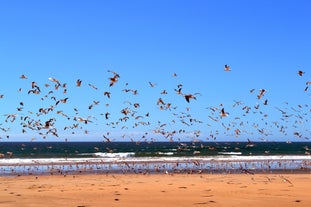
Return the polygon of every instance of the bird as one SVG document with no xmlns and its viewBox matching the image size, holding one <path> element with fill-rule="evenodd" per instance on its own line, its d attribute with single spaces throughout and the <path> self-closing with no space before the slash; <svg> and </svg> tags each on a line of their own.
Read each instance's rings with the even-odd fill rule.
<svg viewBox="0 0 311 207">
<path fill-rule="evenodd" d="M 57 105 L 61 102 L 62 103 L 66 103 L 69 98 L 67 96 L 66 98 L 57 100 L 55 104 L 56 105 Z"/>
<path fill-rule="evenodd" d="M 106 120 L 110 119 L 109 118 L 110 113 L 108 112 L 106 112 L 105 115 Z"/>
<path fill-rule="evenodd" d="M 183 95 L 185 99 L 189 104 L 190 100 L 191 99 L 195 99 L 196 101 L 196 97 L 194 95 L 190 94 L 186 94 L 184 95 Z"/>
<path fill-rule="evenodd" d="M 92 88 L 96 90 L 99 90 L 97 89 L 99 88 L 94 85 L 89 83 L 88 85 Z"/>
<path fill-rule="evenodd" d="M 36 89 L 36 90 L 40 91 L 40 89 L 36 82 L 34 81 L 31 82 L 32 89 Z"/>
<path fill-rule="evenodd" d="M 106 96 L 109 98 L 110 98 L 111 93 L 107 91 L 105 91 L 104 94 Z"/>
<path fill-rule="evenodd" d="M 266 99 L 263 104 L 266 105 L 268 105 L 268 100 Z"/>
<path fill-rule="evenodd" d="M 120 75 L 117 73 L 113 71 L 109 70 L 107 71 L 110 72 L 114 74 L 115 75 L 109 78 L 110 82 L 109 87 L 112 87 L 118 80 L 119 77 L 120 79 Z"/>
<path fill-rule="evenodd" d="M 152 87 L 152 88 L 156 86 L 156 84 L 149 81 L 148 84 L 149 82 L 150 87 Z"/>
<path fill-rule="evenodd" d="M 52 77 L 51 77 L 47 79 L 49 79 L 49 80 L 56 83 L 57 85 L 57 87 L 62 85 L 61 84 L 57 79 L 56 79 Z"/>
<path fill-rule="evenodd" d="M 182 88 L 180 86 L 178 89 L 174 89 L 178 95 L 182 95 L 182 91 L 181 93 Z"/>
<path fill-rule="evenodd" d="M 49 119 L 49 120 L 45 122 L 45 124 L 44 128 L 46 129 L 50 128 L 51 124 L 52 126 L 52 121 L 55 119 Z"/>
<path fill-rule="evenodd" d="M 301 76 L 305 74 L 305 72 L 300 70 L 297 72 L 299 76 Z"/>
<path fill-rule="evenodd" d="M 82 80 L 78 79 L 76 82 L 76 86 L 79 87 L 81 86 L 82 82 Z"/>
<path fill-rule="evenodd" d="M 20 77 L 20 79 L 28 79 L 26 75 L 22 74 Z"/>
<path fill-rule="evenodd" d="M 110 82 L 109 87 L 113 86 L 117 81 L 118 81 L 117 76 L 114 76 L 109 78 Z"/>
<path fill-rule="evenodd" d="M 105 142 L 112 142 L 112 140 L 106 136 L 104 134 L 103 137 L 105 140 Z"/>
<path fill-rule="evenodd" d="M 225 64 L 224 66 L 224 70 L 227 71 L 231 71 L 231 70 L 229 65 Z"/>
<path fill-rule="evenodd" d="M 265 89 L 260 89 L 259 94 L 257 96 L 258 99 L 261 99 L 262 95 L 263 97 L 264 95 L 266 92 L 266 90 Z"/>
<path fill-rule="evenodd" d="M 220 114 L 221 117 L 225 117 L 229 115 L 227 114 L 229 113 L 225 112 L 224 108 L 222 108 Z"/>
</svg>

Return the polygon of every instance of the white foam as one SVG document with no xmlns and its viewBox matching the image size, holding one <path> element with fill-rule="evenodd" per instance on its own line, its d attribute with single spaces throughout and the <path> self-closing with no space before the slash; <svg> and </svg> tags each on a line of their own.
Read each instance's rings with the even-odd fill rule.
<svg viewBox="0 0 311 207">
<path fill-rule="evenodd" d="M 163 155 L 170 156 L 174 155 L 174 152 L 157 152 L 158 155 Z"/>
<path fill-rule="evenodd" d="M 223 155 L 240 155 L 243 153 L 241 152 L 218 152 L 218 154 Z"/>
<path fill-rule="evenodd" d="M 110 153 L 96 152 L 98 153 L 94 153 L 95 157 L 108 158 L 124 158 L 131 157 L 135 156 L 135 153 L 131 152 L 119 153 Z"/>
<path fill-rule="evenodd" d="M 283 156 L 276 156 L 278 155 L 270 156 L 246 156 L 232 155 L 206 156 L 184 157 L 132 157 L 134 153 L 99 153 L 98 157 L 90 158 L 53 158 L 23 159 L 18 158 L 4 159 L 0 159 L 0 166 L 19 165 L 43 165 L 64 164 L 87 163 L 111 163 L 134 162 L 138 163 L 147 162 L 191 162 L 195 161 L 204 162 L 257 162 L 271 161 L 275 162 L 280 161 L 307 161 L 311 162 L 311 155 Z"/>
</svg>

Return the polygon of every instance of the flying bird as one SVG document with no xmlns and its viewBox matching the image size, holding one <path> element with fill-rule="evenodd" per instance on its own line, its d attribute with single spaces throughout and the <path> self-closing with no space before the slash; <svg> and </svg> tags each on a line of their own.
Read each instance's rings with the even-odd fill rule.
<svg viewBox="0 0 311 207">
<path fill-rule="evenodd" d="M 225 112 L 224 108 L 222 108 L 220 114 L 221 117 L 225 117 L 229 115 L 227 114 L 229 113 Z"/>
<path fill-rule="evenodd" d="M 78 79 L 76 82 L 76 86 L 79 87 L 81 86 L 82 82 L 82 80 Z"/>
<path fill-rule="evenodd" d="M 104 94 L 104 96 L 108 96 L 106 97 L 110 98 L 111 93 L 107 91 L 105 91 Z"/>
<path fill-rule="evenodd" d="M 300 70 L 298 72 L 299 77 L 300 76 L 304 75 L 305 72 L 304 72 Z"/>
<path fill-rule="evenodd" d="M 56 79 L 52 77 L 48 78 L 49 80 L 56 83 L 58 85 L 56 86 L 61 86 L 60 82 Z"/>
<path fill-rule="evenodd" d="M 20 79 L 27 79 L 27 78 L 23 73 L 20 77 Z"/>
<path fill-rule="evenodd" d="M 109 70 L 107 71 L 110 72 L 114 74 L 114 76 L 109 78 L 110 82 L 109 87 L 113 86 L 118 80 L 119 77 L 120 79 L 120 75 L 117 73 L 113 71 Z"/>
<path fill-rule="evenodd" d="M 227 71 L 231 71 L 230 66 L 226 64 L 225 63 L 224 70 Z"/>
<path fill-rule="evenodd" d="M 262 95 L 263 97 L 264 95 L 266 92 L 266 90 L 265 89 L 261 89 L 259 92 L 259 94 L 257 96 L 258 99 L 261 99 Z"/>
<path fill-rule="evenodd" d="M 152 88 L 156 86 L 156 84 L 149 81 L 150 88 L 151 86 Z"/>
<path fill-rule="evenodd" d="M 94 85 L 89 83 L 88 85 L 92 88 L 96 90 L 98 90 L 98 88 Z"/>
<path fill-rule="evenodd" d="M 196 101 L 196 97 L 194 95 L 190 94 L 186 94 L 184 95 L 183 95 L 187 102 L 189 103 L 190 101 L 190 99 L 195 99 Z"/>
</svg>

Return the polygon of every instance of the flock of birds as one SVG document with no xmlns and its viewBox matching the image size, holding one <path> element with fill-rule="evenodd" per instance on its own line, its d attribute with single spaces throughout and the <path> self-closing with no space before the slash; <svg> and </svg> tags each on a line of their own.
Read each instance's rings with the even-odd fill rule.
<svg viewBox="0 0 311 207">
<path fill-rule="evenodd" d="M 266 89 L 258 89 L 255 99 L 262 101 L 252 106 L 247 105 L 241 101 L 234 101 L 229 111 L 235 108 L 240 109 L 229 113 L 223 104 L 204 108 L 204 113 L 206 113 L 207 121 L 200 120 L 191 113 L 191 102 L 197 101 L 197 97 L 203 95 L 199 93 L 185 93 L 183 84 L 178 84 L 174 90 L 161 90 L 154 104 L 157 108 L 152 111 L 143 111 L 141 103 L 124 100 L 122 108 L 117 112 L 109 109 L 111 99 L 115 90 L 100 91 L 99 87 L 90 83 L 85 84 L 83 80 L 77 79 L 74 88 L 88 87 L 92 90 L 99 91 L 102 96 L 101 100 L 94 100 L 87 106 L 89 114 L 85 115 L 79 107 L 76 102 L 71 102 L 70 89 L 67 84 L 51 76 L 44 85 L 31 81 L 27 89 L 19 88 L 18 92 L 31 96 L 26 100 L 35 99 L 32 103 L 19 102 L 14 112 L 3 114 L 4 119 L 0 119 L 0 139 L 10 139 L 11 128 L 20 127 L 21 136 L 28 133 L 32 136 L 31 141 L 43 139 L 55 136 L 68 142 L 70 135 L 82 132 L 85 136 L 97 127 L 102 129 L 101 139 L 107 143 L 116 140 L 111 131 L 122 131 L 121 137 L 138 143 L 142 141 L 156 141 L 158 136 L 170 141 L 177 141 L 183 137 L 188 137 L 193 140 L 215 140 L 223 134 L 233 137 L 246 136 L 250 142 L 250 137 L 255 137 L 254 133 L 263 141 L 276 130 L 283 136 L 295 136 L 303 140 L 309 140 L 310 132 L 307 127 L 302 133 L 299 129 L 308 124 L 311 111 L 309 104 L 294 106 L 284 103 L 284 107 L 274 107 L 279 115 L 279 120 L 269 120 L 267 111 L 259 109 L 263 106 L 268 105 L 268 99 L 263 100 L 267 91 Z M 172 92 L 183 98 L 188 107 L 181 109 L 172 102 L 166 101 L 166 95 Z M 117 73 L 108 69 L 108 88 L 112 89 L 118 82 L 121 76 Z M 132 97 L 140 95 L 138 89 L 129 89 L 129 84 L 125 82 L 125 86 L 120 93 L 126 93 L 125 97 Z M 166 111 L 165 117 L 171 117 L 170 121 L 152 119 L 152 114 L 160 114 L 155 110 Z M 6 104 L 6 94 L 0 94 L 0 104 Z M 128 135 L 127 131 L 134 131 L 133 128 L 138 128 L 141 133 Z M 256 115 L 254 123 L 246 118 L 251 114 Z M 308 91 L 311 81 L 306 81 L 304 92 Z M 231 72 L 230 65 L 224 65 L 224 72 Z M 24 81 L 29 81 L 27 75 L 23 74 L 19 77 Z M 150 81 L 148 87 L 153 88 L 158 86 Z M 306 75 L 304 71 L 297 71 L 298 76 Z M 36 103 L 40 103 L 37 109 L 31 110 Z M 250 93 L 255 93 L 255 89 L 250 89 Z M 92 111 L 100 105 L 100 110 Z M 175 72 L 173 78 L 178 77 Z M 112 100 L 111 105 L 115 105 Z"/>
</svg>

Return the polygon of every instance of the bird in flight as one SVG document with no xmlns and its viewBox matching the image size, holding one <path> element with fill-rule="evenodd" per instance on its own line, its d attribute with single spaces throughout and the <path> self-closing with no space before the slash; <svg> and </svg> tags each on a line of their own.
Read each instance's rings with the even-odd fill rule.
<svg viewBox="0 0 311 207">
<path fill-rule="evenodd" d="M 183 95 L 187 102 L 189 103 L 190 101 L 190 99 L 195 99 L 196 101 L 196 97 L 194 95 L 190 94 L 185 94 Z"/>
<path fill-rule="evenodd" d="M 110 82 L 109 87 L 113 86 L 118 80 L 119 77 L 120 79 L 120 75 L 117 73 L 113 71 L 109 70 L 107 71 L 110 72 L 114 74 L 114 76 L 109 78 Z"/>
<path fill-rule="evenodd" d="M 304 75 L 305 72 L 300 70 L 298 72 L 299 77 L 300 76 Z"/>
<path fill-rule="evenodd" d="M 226 64 L 225 63 L 224 70 L 227 71 L 231 71 L 230 66 Z"/>
<path fill-rule="evenodd" d="M 23 73 L 20 77 L 20 79 L 27 79 L 27 78 Z"/>
<path fill-rule="evenodd" d="M 225 117 L 229 115 L 227 114 L 229 113 L 225 112 L 224 108 L 222 108 L 220 114 L 221 117 Z"/>
<path fill-rule="evenodd" d="M 61 86 L 60 82 L 56 79 L 52 77 L 49 77 L 51 78 L 47 78 L 52 82 L 55 82 L 57 85 L 57 87 Z"/>
<path fill-rule="evenodd" d="M 78 79 L 76 82 L 76 86 L 79 87 L 81 86 L 82 80 Z"/>
<path fill-rule="evenodd" d="M 261 99 L 262 95 L 263 97 L 266 91 L 265 89 L 261 89 L 259 92 L 259 94 L 257 96 L 258 99 Z"/>
</svg>

